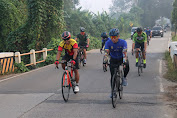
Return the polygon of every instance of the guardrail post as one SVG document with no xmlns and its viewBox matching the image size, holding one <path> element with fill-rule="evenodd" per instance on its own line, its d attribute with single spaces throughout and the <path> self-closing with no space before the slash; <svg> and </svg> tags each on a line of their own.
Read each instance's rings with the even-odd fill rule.
<svg viewBox="0 0 177 118">
<path fill-rule="evenodd" d="M 43 50 L 46 52 L 43 52 L 43 60 L 46 60 L 47 56 L 47 48 L 43 48 Z"/>
<path fill-rule="evenodd" d="M 15 52 L 15 62 L 17 63 L 21 63 L 21 59 L 20 52 Z M 16 56 L 17 56 L 17 57 L 16 58 Z"/>
<path fill-rule="evenodd" d="M 31 64 L 32 62 L 35 66 L 36 64 L 36 63 L 35 50 L 33 49 L 29 51 L 33 53 L 31 55 L 30 53 L 30 58 Z"/>
</svg>

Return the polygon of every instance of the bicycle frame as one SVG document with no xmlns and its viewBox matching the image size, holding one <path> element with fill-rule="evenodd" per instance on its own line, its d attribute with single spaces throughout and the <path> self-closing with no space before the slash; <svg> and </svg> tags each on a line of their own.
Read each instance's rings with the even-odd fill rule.
<svg viewBox="0 0 177 118">
<path fill-rule="evenodd" d="M 69 65 L 67 63 L 69 62 L 66 62 L 65 70 L 67 74 L 67 79 L 68 77 L 67 82 L 67 84 L 71 86 L 69 87 L 72 87 L 71 80 L 73 77 L 73 68 L 71 64 L 71 66 L 67 66 Z M 71 71 L 68 70 L 68 67 L 72 67 L 71 68 Z M 64 86 L 65 80 L 64 78 L 63 86 Z M 65 74 L 64 77 L 65 79 Z M 71 77 L 71 78 L 70 79 L 70 77 Z"/>
</svg>

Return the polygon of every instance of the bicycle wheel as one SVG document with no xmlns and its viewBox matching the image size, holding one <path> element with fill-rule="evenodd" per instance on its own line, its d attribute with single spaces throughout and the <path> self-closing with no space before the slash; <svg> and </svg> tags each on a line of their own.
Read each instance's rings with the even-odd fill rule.
<svg viewBox="0 0 177 118">
<path fill-rule="evenodd" d="M 113 79 L 112 82 L 112 92 L 111 90 L 112 94 L 111 92 L 112 96 L 112 102 L 113 108 L 115 108 L 117 103 L 117 81 L 116 83 L 117 77 L 115 73 L 112 78 Z"/>
<path fill-rule="evenodd" d="M 65 102 L 67 102 L 69 97 L 70 90 L 70 86 L 68 82 L 67 82 L 69 78 L 67 76 L 67 72 L 66 71 L 63 73 L 61 85 L 62 87 L 62 95 Z"/>
<path fill-rule="evenodd" d="M 118 84 L 119 97 L 121 100 L 123 96 L 123 87 L 122 83 L 123 79 L 122 81 L 123 77 L 123 73 L 124 72 L 120 71 L 120 76 Z"/>
<path fill-rule="evenodd" d="M 141 73 L 143 73 L 143 59 L 141 57 Z"/>
<path fill-rule="evenodd" d="M 106 59 L 104 55 L 103 60 L 103 71 L 106 72 L 107 70 L 108 61 Z"/>
<path fill-rule="evenodd" d="M 138 74 L 140 77 L 141 70 L 142 66 L 141 68 L 141 58 L 139 56 L 138 63 Z"/>
</svg>

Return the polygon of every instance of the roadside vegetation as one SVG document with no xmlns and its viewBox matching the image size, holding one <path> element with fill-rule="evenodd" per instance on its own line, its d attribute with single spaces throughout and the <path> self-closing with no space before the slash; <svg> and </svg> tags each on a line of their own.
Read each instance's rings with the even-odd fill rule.
<svg viewBox="0 0 177 118">
<path fill-rule="evenodd" d="M 175 68 L 174 63 L 173 65 L 172 60 L 168 51 L 166 51 L 165 54 L 165 58 L 167 65 L 167 69 L 168 69 L 165 75 L 164 76 L 165 78 L 170 80 L 174 82 L 177 82 L 177 68 Z"/>
</svg>

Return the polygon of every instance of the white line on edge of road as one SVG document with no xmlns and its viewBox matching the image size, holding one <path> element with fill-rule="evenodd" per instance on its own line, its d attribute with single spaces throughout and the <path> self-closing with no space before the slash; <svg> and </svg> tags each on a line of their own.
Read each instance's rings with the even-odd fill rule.
<svg viewBox="0 0 177 118">
<path fill-rule="evenodd" d="M 53 65 L 53 64 L 46 66 L 36 69 L 32 70 L 28 72 L 27 72 L 14 76 L 1 80 L 0 79 L 0 83 L 14 78 L 17 77 L 30 73 L 34 71 L 36 71 L 50 66 Z"/>
<path fill-rule="evenodd" d="M 160 76 L 157 76 L 158 79 L 160 84 L 160 91 L 163 92 L 164 92 L 164 88 L 162 82 L 162 78 L 160 77 L 161 75 L 162 73 L 162 60 L 160 60 L 159 65 L 159 74 Z"/>
</svg>

